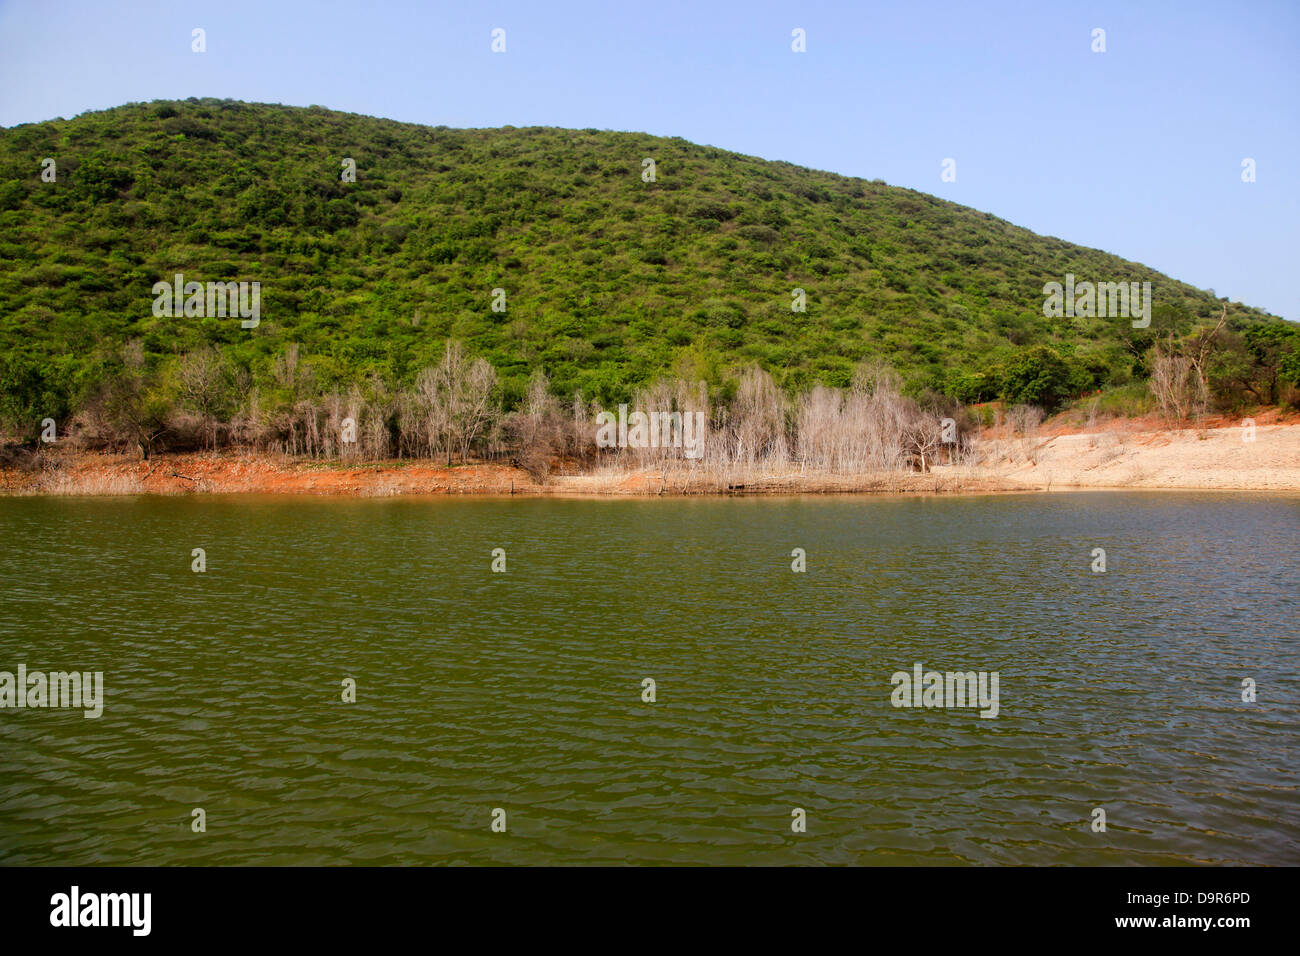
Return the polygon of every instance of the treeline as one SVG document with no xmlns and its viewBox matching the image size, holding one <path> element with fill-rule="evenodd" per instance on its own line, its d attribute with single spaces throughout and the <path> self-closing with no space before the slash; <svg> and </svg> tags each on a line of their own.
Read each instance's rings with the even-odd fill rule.
<svg viewBox="0 0 1300 956">
<path fill-rule="evenodd" d="M 82 448 L 152 455 L 156 452 L 237 449 L 323 459 L 433 459 L 449 464 L 485 458 L 508 458 L 541 478 L 562 462 L 582 469 L 617 457 L 638 465 L 684 459 L 679 433 L 675 445 L 666 433 L 662 446 L 601 448 L 598 441 L 600 405 L 576 393 L 565 400 L 553 394 L 545 374 L 537 370 L 517 408 L 505 410 L 497 372 L 485 359 L 470 357 L 460 343 L 448 340 L 439 363 L 421 370 L 405 388 L 373 376 L 346 389 L 322 391 L 294 345 L 275 363 L 273 388 L 261 388 L 210 345 L 163 362 L 149 363 L 138 342 L 123 348 L 119 364 L 78 408 L 56 423 L 29 402 L 39 400 L 39 387 L 28 391 L 29 405 L 16 409 L 0 368 L 1 418 L 19 438 L 34 443 L 51 423 L 57 440 Z M 945 443 L 959 451 L 972 421 L 956 403 L 934 394 L 921 401 L 905 396 L 897 374 L 877 363 L 860 365 L 847 389 L 820 385 L 790 397 L 756 364 L 744 369 L 721 389 L 710 389 L 708 382 L 666 377 L 634 392 L 629 409 L 683 417 L 702 412 L 705 424 L 697 460 L 708 464 L 753 465 L 794 461 L 830 472 L 929 466 Z M 941 418 L 953 417 L 946 443 L 941 438 Z"/>
<path fill-rule="evenodd" d="M 1162 412 L 1175 420 L 1186 420 L 1195 411 L 1202 414 L 1210 410 L 1235 411 L 1249 406 L 1300 405 L 1300 324 L 1277 322 L 1250 324 L 1230 323 L 1225 312 L 1214 326 L 1203 324 L 1182 335 L 1170 328 L 1159 330 L 1135 330 L 1123 336 L 1132 366 L 1133 381 L 1148 382 Z M 1031 346 L 1004 363 L 994 363 L 982 371 L 956 371 L 941 383 L 943 392 L 968 405 L 1000 399 L 1006 405 L 1035 405 L 1051 413 L 1077 397 L 1094 391 L 1106 381 L 1101 369 L 1093 359 L 1064 353 L 1047 346 Z"/>
<path fill-rule="evenodd" d="M 493 365 L 448 339 L 440 360 L 398 384 L 374 373 L 344 388 L 320 382 L 316 364 L 304 359 L 295 343 L 277 357 L 269 373 L 256 376 L 211 344 L 164 358 L 149 356 L 138 341 L 130 342 L 87 383 L 75 404 L 46 385 L 39 365 L 0 353 L 0 432 L 31 444 L 50 431 L 85 448 L 140 452 L 234 448 L 326 459 L 427 458 L 451 463 L 485 457 L 513 457 L 535 474 L 545 474 L 557 459 L 589 467 L 598 457 L 596 416 L 606 405 L 577 391 L 560 398 L 543 372 L 534 371 L 523 396 L 512 401 Z M 994 422 L 987 406 L 980 415 L 968 407 L 996 397 L 1011 411 L 1008 422 L 1033 422 L 1096 389 L 1079 361 L 1042 346 L 1027 348 L 1016 361 L 981 374 L 986 391 L 943 393 L 930 389 L 908 395 L 897 373 L 879 361 L 860 364 L 845 388 L 818 384 L 791 394 L 755 363 L 729 375 L 705 364 L 630 391 L 632 410 L 704 414 L 708 425 L 704 456 L 711 461 L 751 464 L 766 461 L 797 461 L 828 470 L 888 468 L 931 461 L 942 449 L 937 422 L 947 416 L 960 423 L 960 431 Z M 1182 425 L 1212 411 L 1235 411 L 1258 406 L 1300 407 L 1300 328 L 1281 322 L 1230 329 L 1225 316 L 1188 334 L 1143 335 L 1132 347 L 1156 406 L 1171 424 Z M 681 455 L 680 448 L 624 452 L 639 461 Z"/>
<path fill-rule="evenodd" d="M 325 386 L 295 343 L 277 358 L 268 376 L 255 377 L 211 344 L 163 359 L 149 357 L 138 341 L 129 342 L 71 408 L 45 390 L 39 368 L 0 354 L 0 430 L 28 444 L 53 435 L 87 449 L 139 452 L 240 449 L 322 459 L 435 459 L 448 464 L 480 458 L 510 458 L 540 477 L 562 461 L 583 469 L 615 454 L 638 464 L 683 457 L 681 446 L 604 450 L 597 445 L 598 412 L 612 409 L 578 392 L 558 397 L 544 372 L 534 371 L 523 396 L 511 404 L 495 367 L 448 339 L 438 363 L 421 369 L 403 385 L 374 374 L 345 388 Z M 791 395 L 756 363 L 728 376 L 708 368 L 666 377 L 632 391 L 628 405 L 633 411 L 705 415 L 702 461 L 732 465 L 795 462 L 831 472 L 926 466 L 938 456 L 962 452 L 970 429 L 993 423 L 992 415 L 932 389 L 909 396 L 898 375 L 882 362 L 861 363 L 845 388 L 818 384 Z M 1300 406 L 1300 329 L 1281 323 L 1230 329 L 1224 317 L 1187 335 L 1150 336 L 1137 357 L 1157 407 L 1171 424 L 1182 425 L 1213 410 L 1234 411 L 1257 406 Z M 1046 347 L 1033 347 L 1010 366 L 991 370 L 1010 423 L 1022 429 L 1093 388 L 1077 363 Z M 943 418 L 954 420 L 947 436 L 940 433 Z"/>
</svg>

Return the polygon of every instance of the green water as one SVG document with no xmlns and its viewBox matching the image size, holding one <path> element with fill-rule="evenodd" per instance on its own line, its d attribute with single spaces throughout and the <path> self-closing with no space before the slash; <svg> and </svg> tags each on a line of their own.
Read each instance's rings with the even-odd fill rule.
<svg viewBox="0 0 1300 956">
<path fill-rule="evenodd" d="M 0 864 L 247 864 L 640 863 L 1075 864 L 1300 863 L 1300 654 L 1300 497 L 1166 492 L 939 498 L 628 500 L 198 498 L 0 499 L 0 669 L 103 671 L 106 693 L 99 720 L 70 709 L 0 709 Z M 890 676 L 917 663 L 938 670 L 999 672 L 999 715 L 985 720 L 972 708 L 892 707 Z M 206 549 L 206 573 L 191 572 L 192 548 Z M 1257 681 L 1258 702 L 1241 701 L 1243 678 Z M 793 548 L 807 551 L 807 572 L 791 571 Z M 1106 549 L 1106 573 L 1092 572 L 1093 548 Z M 491 571 L 493 548 L 506 550 L 506 572 Z M 794 808 L 806 811 L 806 833 L 791 832 Z M 342 680 L 356 680 L 357 701 L 342 701 Z M 491 830 L 493 808 L 506 811 L 506 832 Z M 1107 831 L 1090 828 L 1095 807 L 1106 810 Z M 206 811 L 206 833 L 191 829 L 194 808 Z M 656 681 L 654 703 L 642 701 L 644 678 Z"/>
</svg>

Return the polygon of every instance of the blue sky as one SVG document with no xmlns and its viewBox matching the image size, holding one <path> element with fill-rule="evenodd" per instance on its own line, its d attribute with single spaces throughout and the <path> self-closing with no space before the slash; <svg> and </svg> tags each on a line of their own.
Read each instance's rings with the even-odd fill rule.
<svg viewBox="0 0 1300 956">
<path fill-rule="evenodd" d="M 138 101 L 206 96 L 332 108 L 426 124 L 475 127 L 540 125 L 644 131 L 922 190 L 989 212 L 1036 231 L 1136 260 L 1196 286 L 1300 321 L 1300 167 L 1300 4 L 1293 2 L 1016 3 L 1012 2 L 781 3 L 756 0 L 545 2 L 157 2 L 98 3 L 0 0 L 0 126 L 37 121 Z M 193 27 L 206 29 L 207 53 L 190 52 Z M 491 30 L 506 29 L 506 53 L 491 53 Z M 806 30 L 807 53 L 791 52 L 791 30 Z M 1241 162 L 1255 159 L 1257 182 L 1241 182 Z M 1091 52 L 1093 29 L 1106 30 L 1106 53 Z M 956 182 L 941 182 L 941 163 L 956 160 Z"/>
</svg>

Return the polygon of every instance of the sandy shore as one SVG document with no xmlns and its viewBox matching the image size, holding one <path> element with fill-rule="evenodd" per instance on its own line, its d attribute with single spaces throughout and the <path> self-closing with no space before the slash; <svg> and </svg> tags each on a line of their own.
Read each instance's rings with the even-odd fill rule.
<svg viewBox="0 0 1300 956">
<path fill-rule="evenodd" d="M 1058 434 L 1035 439 L 1006 439 L 988 442 L 982 450 L 986 463 L 976 471 L 995 475 L 1030 489 L 1077 488 L 1127 488 L 1300 490 L 1300 424 L 1258 424 L 1252 435 L 1240 426 L 1199 429 L 1141 431 L 1122 427 L 1092 432 Z"/>
<path fill-rule="evenodd" d="M 0 467 L 0 495 L 81 495 L 277 493 L 370 496 L 415 494 L 582 495 L 870 493 L 984 493 L 1075 489 L 1216 489 L 1300 491 L 1300 423 L 1259 424 L 1249 442 L 1240 426 L 1179 430 L 1140 430 L 1136 423 L 1113 423 L 1104 429 L 1016 438 L 985 438 L 976 446 L 978 465 L 938 465 L 928 472 L 889 472 L 847 475 L 800 472 L 797 467 L 775 473 L 761 470 L 723 475 L 685 468 L 628 470 L 619 467 L 580 475 L 555 474 L 542 483 L 507 463 L 483 463 L 448 467 L 428 462 L 399 461 L 375 463 L 320 462 L 233 453 L 161 455 L 144 462 L 137 457 L 50 449 L 38 457 L 10 453 Z"/>
</svg>

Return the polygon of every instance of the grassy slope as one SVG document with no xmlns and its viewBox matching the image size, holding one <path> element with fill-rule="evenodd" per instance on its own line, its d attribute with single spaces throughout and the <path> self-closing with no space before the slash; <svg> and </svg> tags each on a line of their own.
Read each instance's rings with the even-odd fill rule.
<svg viewBox="0 0 1300 956">
<path fill-rule="evenodd" d="M 541 128 L 477 130 L 430 128 L 313 108 L 194 101 L 142 104 L 0 131 L 0 352 L 39 365 L 51 388 L 70 401 L 112 369 L 111 358 L 127 339 L 140 339 L 155 360 L 213 341 L 273 396 L 272 368 L 292 342 L 321 390 L 376 376 L 400 385 L 435 360 L 445 337 L 455 337 L 499 368 L 508 405 L 520 395 L 531 368 L 545 368 L 558 395 L 577 390 L 608 403 L 668 369 L 705 375 L 724 392 L 729 370 L 756 359 L 789 389 L 816 381 L 845 385 L 856 362 L 879 355 L 898 367 L 911 387 L 948 389 L 1036 344 L 1048 344 L 1092 369 L 1097 385 L 1123 383 L 1132 374 L 1128 320 L 1044 318 L 1041 285 L 1069 273 L 1097 281 L 1153 281 L 1157 306 L 1154 327 L 1188 328 L 1228 304 L 1129 261 L 1030 232 L 988 215 L 917 192 L 642 134 Z M 151 314 L 151 284 L 177 272 L 188 280 L 245 279 L 263 282 L 262 324 L 250 332 L 228 319 L 158 319 Z M 41 183 L 38 164 L 47 155 L 58 162 L 58 182 Z M 357 160 L 358 182 L 339 182 L 343 157 Z M 1260 312 L 1229 304 L 1229 315 L 1244 322 L 1267 318 Z M 508 312 L 490 311 L 492 288 L 508 290 Z M 807 314 L 790 312 L 792 288 L 808 292 Z M 658 182 L 641 181 L 642 157 L 657 160 Z"/>
</svg>

